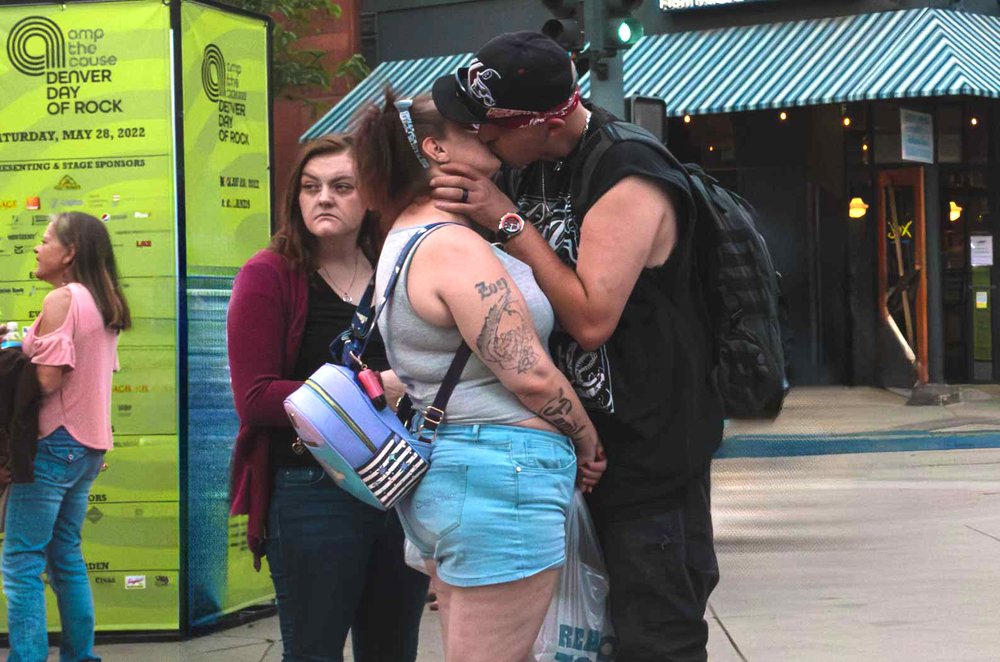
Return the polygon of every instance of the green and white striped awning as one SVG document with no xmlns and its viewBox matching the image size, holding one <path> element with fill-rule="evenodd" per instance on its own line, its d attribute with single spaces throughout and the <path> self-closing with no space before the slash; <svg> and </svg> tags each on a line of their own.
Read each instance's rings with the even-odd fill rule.
<svg viewBox="0 0 1000 662">
<path fill-rule="evenodd" d="M 396 92 L 403 96 L 413 96 L 430 91 L 432 84 L 438 77 L 452 73 L 461 66 L 467 66 L 472 59 L 472 53 L 457 55 L 386 62 L 379 65 L 322 118 L 300 138 L 304 141 L 331 133 L 347 130 L 352 119 L 358 109 L 371 102 L 378 102 L 386 85 L 391 84 Z M 589 91 L 589 77 L 584 75 L 581 79 L 581 87 L 586 95 Z"/>
<path fill-rule="evenodd" d="M 1000 17 L 951 10 L 926 8 L 651 36 L 641 39 L 624 57 L 624 95 L 664 98 L 669 116 L 680 116 L 792 107 L 865 100 L 967 95 L 1000 98 Z M 376 99 L 387 81 L 407 96 L 429 90 L 434 79 L 468 63 L 472 54 L 383 63 L 303 136 L 303 140 L 346 129 L 350 118 L 364 102 Z M 586 96 L 589 89 L 589 76 L 580 80 Z"/>
<path fill-rule="evenodd" d="M 963 95 L 1000 97 L 1000 18 L 958 11 L 927 8 L 773 24 L 651 36 L 640 41 L 625 57 L 625 94 L 663 98 L 670 116 L 719 113 L 868 100 Z"/>
</svg>

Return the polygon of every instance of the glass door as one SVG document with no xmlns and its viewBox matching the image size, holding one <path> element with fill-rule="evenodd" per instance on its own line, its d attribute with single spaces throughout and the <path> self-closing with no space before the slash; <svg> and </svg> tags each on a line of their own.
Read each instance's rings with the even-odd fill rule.
<svg viewBox="0 0 1000 662">
<path fill-rule="evenodd" d="M 880 323 L 887 327 L 893 340 L 887 345 L 894 356 L 901 354 L 912 368 L 914 380 L 924 384 L 928 382 L 927 295 L 925 263 L 926 259 L 926 246 L 923 168 L 916 167 L 881 171 L 878 175 L 879 204 L 878 257 L 878 302 Z M 888 371 L 893 365 L 892 356 L 881 357 L 882 371 Z"/>
<path fill-rule="evenodd" d="M 942 259 L 945 360 L 945 380 L 950 383 L 991 382 L 994 375 L 993 322 L 996 288 L 992 278 L 995 240 L 990 215 L 988 191 L 985 184 L 985 172 L 978 170 L 960 170 L 946 173 L 943 178 L 942 197 Z"/>
</svg>

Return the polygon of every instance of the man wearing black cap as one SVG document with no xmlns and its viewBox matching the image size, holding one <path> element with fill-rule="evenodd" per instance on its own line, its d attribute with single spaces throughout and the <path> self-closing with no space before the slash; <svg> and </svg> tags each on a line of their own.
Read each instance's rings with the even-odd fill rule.
<svg viewBox="0 0 1000 662">
<path fill-rule="evenodd" d="M 588 500 L 601 537 L 611 580 L 612 617 L 620 640 L 618 661 L 706 660 L 707 625 L 703 614 L 718 577 L 711 522 L 709 476 L 711 453 L 719 446 L 722 430 L 721 404 L 711 378 L 710 332 L 693 266 L 694 226 L 687 180 L 650 146 L 635 142 L 613 143 L 591 173 L 587 199 L 574 199 L 586 146 L 615 117 L 580 100 L 575 69 L 568 54 L 549 38 L 533 31 L 504 34 L 486 43 L 469 66 L 436 81 L 432 97 L 441 114 L 459 123 L 479 125 L 479 136 L 507 166 L 498 185 L 461 166 L 449 166 L 431 182 L 439 209 L 468 216 L 497 236 L 511 254 L 531 265 L 538 283 L 551 300 L 561 328 L 552 334 L 551 347 L 554 359 L 573 384 L 597 428 L 608 456 L 607 472 Z"/>
</svg>

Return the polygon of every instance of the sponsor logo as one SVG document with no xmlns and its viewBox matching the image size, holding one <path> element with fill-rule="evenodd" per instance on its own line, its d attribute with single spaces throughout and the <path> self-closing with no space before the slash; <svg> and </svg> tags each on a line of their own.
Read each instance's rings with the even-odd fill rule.
<svg viewBox="0 0 1000 662">
<path fill-rule="evenodd" d="M 112 200 L 113 204 L 117 205 L 120 201 L 120 199 L 121 199 L 119 194 L 113 194 L 112 196 Z"/>
<path fill-rule="evenodd" d="M 95 524 L 103 518 L 103 514 L 96 506 L 92 506 L 86 513 L 86 519 L 93 524 Z"/>
<path fill-rule="evenodd" d="M 125 575 L 125 590 L 146 589 L 146 575 Z"/>
<path fill-rule="evenodd" d="M 152 247 L 152 240 L 148 239 L 144 239 L 142 240 L 136 240 L 135 245 L 140 248 Z"/>
<path fill-rule="evenodd" d="M 78 207 L 83 205 L 83 199 L 54 199 L 50 202 L 53 208 L 66 207 Z"/>
<path fill-rule="evenodd" d="M 15 240 L 30 241 L 36 237 L 36 233 L 32 233 L 28 234 L 11 234 L 7 235 L 7 240 Z"/>
<path fill-rule="evenodd" d="M 100 220 L 104 222 L 108 222 L 112 219 L 111 218 L 110 214 L 105 213 L 101 215 Z"/>
<path fill-rule="evenodd" d="M 0 200 L 0 209 L 13 209 L 17 208 L 17 200 Z"/>
<path fill-rule="evenodd" d="M 87 500 L 91 503 L 98 502 L 107 502 L 107 495 L 105 494 L 95 493 L 97 494 L 90 494 Z"/>
<path fill-rule="evenodd" d="M 31 210 L 40 210 L 41 206 L 39 197 L 35 196 L 36 197 L 27 197 L 25 205 L 26 209 Z"/>
<path fill-rule="evenodd" d="M 154 579 L 155 586 L 160 587 L 165 587 L 169 585 L 169 577 L 164 575 L 157 575 Z"/>
<path fill-rule="evenodd" d="M 226 66 L 225 59 L 220 49 L 213 44 L 209 44 L 204 48 L 202 68 L 202 80 L 203 88 L 207 97 L 214 102 L 226 97 Z"/>
<path fill-rule="evenodd" d="M 72 190 L 81 189 L 80 185 L 76 182 L 74 178 L 69 175 L 64 175 L 60 181 L 56 184 L 54 188 L 58 190 Z"/>
<path fill-rule="evenodd" d="M 31 219 L 31 224 L 47 224 L 50 220 L 49 216 L 45 215 L 33 215 Z"/>
<path fill-rule="evenodd" d="M 116 579 L 112 576 L 95 576 L 94 580 L 96 584 L 104 584 L 108 585 L 116 583 Z"/>
<path fill-rule="evenodd" d="M 8 36 L 7 45 L 7 53 L 14 68 L 24 74 L 31 76 L 41 76 L 49 69 L 61 69 L 66 67 L 66 46 L 64 34 L 58 25 L 50 19 L 40 16 L 28 16 L 16 23 Z"/>
<path fill-rule="evenodd" d="M 13 251 L 15 255 L 20 255 L 24 254 L 25 245 L 15 245 L 14 247 L 14 251 Z"/>
<path fill-rule="evenodd" d="M 88 571 L 106 571 L 110 570 L 110 562 L 87 562 L 86 565 Z"/>
<path fill-rule="evenodd" d="M 139 219 L 145 219 L 150 217 L 150 213 L 146 212 L 141 212 L 137 211 L 135 212 L 134 213 L 134 218 Z"/>
</svg>

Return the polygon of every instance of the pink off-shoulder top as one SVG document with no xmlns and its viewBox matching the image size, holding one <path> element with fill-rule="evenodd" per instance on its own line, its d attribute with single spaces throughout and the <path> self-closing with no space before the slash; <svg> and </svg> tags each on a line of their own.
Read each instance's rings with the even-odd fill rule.
<svg viewBox="0 0 1000 662">
<path fill-rule="evenodd" d="M 112 449 L 111 409 L 112 375 L 117 368 L 117 352 L 118 334 L 105 326 L 100 310 L 88 289 L 80 283 L 71 283 L 65 286 L 71 291 L 71 303 L 66 319 L 60 327 L 53 332 L 39 336 L 37 330 L 41 315 L 32 325 L 24 337 L 23 350 L 36 365 L 66 366 L 61 389 L 43 398 L 39 418 L 39 439 L 44 438 L 62 426 L 82 445 L 99 450 Z"/>
</svg>

